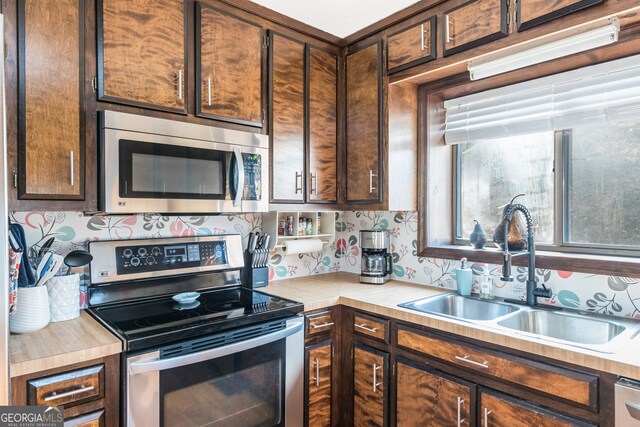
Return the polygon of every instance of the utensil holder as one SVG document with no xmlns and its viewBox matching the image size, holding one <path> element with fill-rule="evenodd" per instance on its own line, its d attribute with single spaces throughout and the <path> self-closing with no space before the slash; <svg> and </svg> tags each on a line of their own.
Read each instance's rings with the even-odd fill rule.
<svg viewBox="0 0 640 427">
<path fill-rule="evenodd" d="M 34 332 L 43 328 L 49 324 L 51 316 L 50 315 L 49 298 L 46 286 L 40 286 L 38 287 L 19 287 L 17 290 L 17 299 L 18 303 L 16 311 L 10 318 L 9 323 L 9 330 L 13 333 L 25 333 Z"/>
<path fill-rule="evenodd" d="M 79 316 L 79 294 L 80 274 L 72 274 L 70 275 L 53 277 L 46 282 L 46 287 L 48 291 L 49 299 L 49 304 L 51 316 L 51 322 L 55 322 L 69 320 Z"/>
</svg>

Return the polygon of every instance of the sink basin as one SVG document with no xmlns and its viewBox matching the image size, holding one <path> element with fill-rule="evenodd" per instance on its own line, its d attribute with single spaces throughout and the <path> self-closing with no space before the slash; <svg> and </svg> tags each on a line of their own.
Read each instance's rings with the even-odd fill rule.
<svg viewBox="0 0 640 427">
<path fill-rule="evenodd" d="M 537 310 L 526 310 L 499 321 L 499 326 L 534 335 L 577 344 L 589 348 L 611 344 L 616 338 L 628 337 L 629 339 L 634 336 L 638 329 L 638 323 L 625 319 L 615 320 L 590 314 L 586 315 L 577 313 Z"/>
<path fill-rule="evenodd" d="M 444 294 L 430 297 L 406 303 L 398 304 L 403 307 L 427 313 L 451 317 L 462 320 L 485 321 L 493 320 L 504 316 L 519 310 L 519 307 L 498 302 L 484 300 L 452 294 Z"/>
</svg>

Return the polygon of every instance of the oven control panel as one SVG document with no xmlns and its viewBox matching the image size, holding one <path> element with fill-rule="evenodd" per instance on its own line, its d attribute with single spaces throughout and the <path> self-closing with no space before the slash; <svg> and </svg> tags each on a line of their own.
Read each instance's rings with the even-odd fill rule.
<svg viewBox="0 0 640 427">
<path fill-rule="evenodd" d="M 115 248 L 117 274 L 128 274 L 208 266 L 227 265 L 227 249 L 225 241 L 219 241 L 161 244 L 153 244 L 120 246 Z"/>
</svg>

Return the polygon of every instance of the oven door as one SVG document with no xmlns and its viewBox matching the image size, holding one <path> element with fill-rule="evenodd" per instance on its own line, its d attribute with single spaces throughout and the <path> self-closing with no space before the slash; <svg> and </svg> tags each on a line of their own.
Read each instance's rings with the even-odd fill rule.
<svg viewBox="0 0 640 427">
<path fill-rule="evenodd" d="M 107 213 L 133 213 L 137 212 L 170 213 L 260 212 L 268 210 L 268 194 L 264 194 L 268 164 L 268 150 L 264 148 L 236 145 L 169 136 L 104 128 L 103 140 L 102 209 Z"/>
<path fill-rule="evenodd" d="M 126 395 L 126 419 L 128 427 L 180 427 L 214 426 L 239 427 L 303 426 L 303 319 L 295 318 L 284 322 L 274 322 L 243 329 L 239 331 L 194 340 L 182 345 L 179 356 L 166 353 L 177 352 L 177 346 L 167 347 L 157 351 L 127 358 L 126 363 L 127 374 L 125 391 Z M 198 347 L 217 342 L 227 342 L 236 341 L 230 344 L 199 351 Z M 184 354 L 184 349 L 194 349 L 192 353 Z M 241 336 L 253 336 L 247 339 L 237 340 Z M 262 334 L 255 331 L 269 331 Z"/>
</svg>

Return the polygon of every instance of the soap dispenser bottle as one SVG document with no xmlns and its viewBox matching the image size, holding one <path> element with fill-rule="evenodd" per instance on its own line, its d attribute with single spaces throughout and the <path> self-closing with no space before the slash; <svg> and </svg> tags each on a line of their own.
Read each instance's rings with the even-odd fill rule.
<svg viewBox="0 0 640 427">
<path fill-rule="evenodd" d="M 462 257 L 461 262 L 461 266 L 455 270 L 456 275 L 457 287 L 459 294 L 465 296 L 469 296 L 471 293 L 473 281 L 472 280 L 472 269 L 467 267 L 467 259 Z"/>
<path fill-rule="evenodd" d="M 487 266 L 485 264 L 480 280 L 480 299 L 493 299 L 493 279 L 490 274 Z"/>
</svg>

